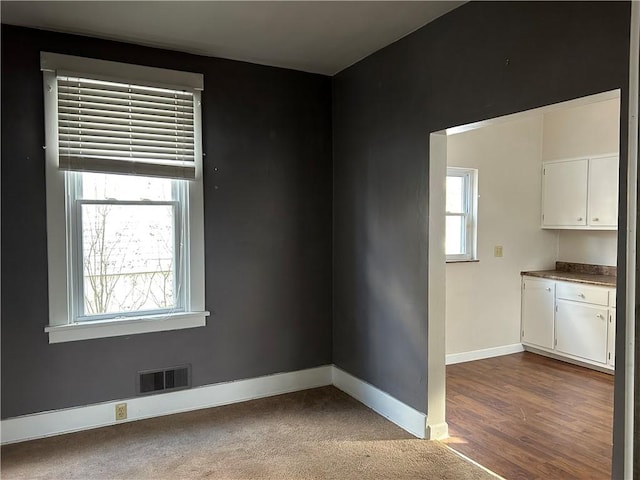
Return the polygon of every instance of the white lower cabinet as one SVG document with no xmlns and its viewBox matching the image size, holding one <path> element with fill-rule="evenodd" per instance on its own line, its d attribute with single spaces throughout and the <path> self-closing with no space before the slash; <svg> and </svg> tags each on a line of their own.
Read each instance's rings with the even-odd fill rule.
<svg viewBox="0 0 640 480">
<path fill-rule="evenodd" d="M 522 290 L 522 342 L 546 348 L 553 348 L 554 336 L 554 317 L 555 285 L 555 281 L 531 277 L 523 277 Z"/>
<path fill-rule="evenodd" d="M 599 363 L 607 363 L 607 353 L 608 341 L 607 337 L 608 327 L 608 309 L 601 307 L 558 299 L 555 321 L 556 342 L 555 347 L 557 351 Z"/>
<path fill-rule="evenodd" d="M 615 352 L 615 289 L 597 286 L 525 276 L 522 276 L 522 321 L 521 342 L 526 346 L 586 364 L 605 368 L 610 370 L 614 368 Z"/>
</svg>

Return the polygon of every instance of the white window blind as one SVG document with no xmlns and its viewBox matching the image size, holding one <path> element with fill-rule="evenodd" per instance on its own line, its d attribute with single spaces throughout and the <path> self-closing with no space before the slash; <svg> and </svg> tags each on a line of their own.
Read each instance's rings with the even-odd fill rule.
<svg viewBox="0 0 640 480">
<path fill-rule="evenodd" d="M 65 170 L 140 175 L 184 179 L 195 179 L 194 92 L 105 81 L 66 75 L 57 75 L 58 101 L 58 130 L 59 168 Z"/>
</svg>

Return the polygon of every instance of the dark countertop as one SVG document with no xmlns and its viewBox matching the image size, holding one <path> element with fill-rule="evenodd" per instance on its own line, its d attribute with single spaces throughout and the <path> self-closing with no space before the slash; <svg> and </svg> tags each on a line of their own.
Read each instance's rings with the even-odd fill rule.
<svg viewBox="0 0 640 480">
<path fill-rule="evenodd" d="M 565 281 L 609 287 L 616 288 L 616 275 L 607 275 L 587 273 L 568 272 L 561 270 L 545 270 L 543 271 L 525 271 L 520 273 L 523 275 Z"/>
</svg>

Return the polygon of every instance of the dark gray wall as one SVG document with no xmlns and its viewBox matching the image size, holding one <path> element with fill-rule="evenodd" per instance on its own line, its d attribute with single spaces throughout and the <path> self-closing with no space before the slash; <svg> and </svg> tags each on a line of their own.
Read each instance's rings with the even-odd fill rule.
<svg viewBox="0 0 640 480">
<path fill-rule="evenodd" d="M 331 210 L 332 206 L 331 123 L 331 79 L 323 76 L 104 41 L 2 25 L 1 101 L 2 105 L 2 293 L 2 418 L 41 411 L 134 396 L 136 371 L 191 362 L 194 386 L 331 364 Z M 43 329 L 48 322 L 45 181 L 42 76 L 38 66 L 40 50 L 204 73 L 203 122 L 206 258 L 206 306 L 212 313 L 205 328 L 49 345 Z"/>
<path fill-rule="evenodd" d="M 334 296 L 333 360 L 337 366 L 370 383 L 420 411 L 427 412 L 427 280 L 429 132 L 618 88 L 622 88 L 622 146 L 626 145 L 630 3 L 615 2 L 495 2 L 470 2 L 333 77 L 334 201 Z M 621 179 L 626 177 L 626 147 L 621 148 Z M 621 199 L 626 195 L 623 181 Z M 627 209 L 620 208 L 622 220 Z"/>
</svg>

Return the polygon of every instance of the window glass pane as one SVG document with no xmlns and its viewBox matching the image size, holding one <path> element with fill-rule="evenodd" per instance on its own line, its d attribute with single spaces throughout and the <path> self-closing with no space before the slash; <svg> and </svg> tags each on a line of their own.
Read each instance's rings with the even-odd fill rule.
<svg viewBox="0 0 640 480">
<path fill-rule="evenodd" d="M 446 255 L 456 255 L 465 253 L 464 232 L 465 232 L 464 223 L 464 216 L 446 216 Z"/>
<path fill-rule="evenodd" d="M 141 310 L 155 310 L 176 307 L 176 292 L 174 292 L 175 258 L 174 207 L 170 205 L 109 205 L 83 204 L 81 208 L 82 218 L 82 260 L 85 316 L 109 313 L 124 313 Z"/>
<path fill-rule="evenodd" d="M 136 176 L 93 173 L 86 172 L 82 174 L 82 198 L 86 199 L 101 200 L 109 199 L 126 200 L 148 200 L 159 201 L 172 199 L 172 179 Z"/>
<path fill-rule="evenodd" d="M 464 177 L 456 176 L 446 176 L 446 211 L 453 213 L 464 213 L 464 204 L 465 184 Z"/>
</svg>

